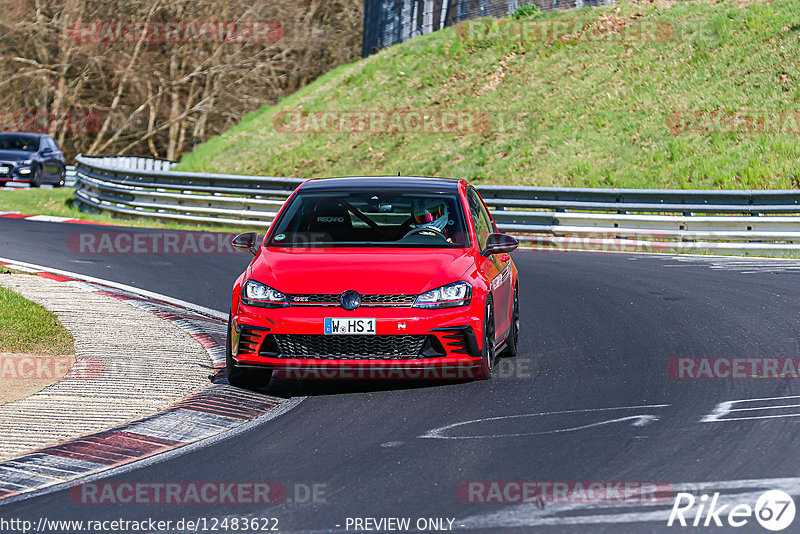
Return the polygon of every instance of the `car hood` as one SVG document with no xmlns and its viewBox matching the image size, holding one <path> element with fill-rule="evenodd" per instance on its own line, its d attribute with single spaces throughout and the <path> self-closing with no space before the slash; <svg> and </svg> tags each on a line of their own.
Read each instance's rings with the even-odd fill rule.
<svg viewBox="0 0 800 534">
<path fill-rule="evenodd" d="M 0 160 L 5 161 L 20 161 L 34 158 L 35 154 L 34 152 L 30 152 L 14 150 L 0 150 Z"/>
<path fill-rule="evenodd" d="M 292 294 L 337 294 L 347 290 L 354 290 L 364 294 L 418 294 L 457 280 L 468 270 L 473 261 L 468 249 L 411 249 L 317 248 L 311 249 L 263 248 L 249 269 L 248 277 L 266 284 L 282 292 Z"/>
</svg>

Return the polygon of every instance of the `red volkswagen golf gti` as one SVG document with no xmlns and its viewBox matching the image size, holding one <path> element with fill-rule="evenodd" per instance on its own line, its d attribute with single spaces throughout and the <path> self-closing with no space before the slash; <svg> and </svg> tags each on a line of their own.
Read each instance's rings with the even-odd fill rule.
<svg viewBox="0 0 800 534">
<path fill-rule="evenodd" d="M 266 385 L 273 373 L 284 378 L 489 379 L 496 354 L 516 355 L 519 326 L 518 274 L 509 253 L 518 247 L 517 239 L 499 232 L 479 193 L 464 180 L 401 177 L 381 178 L 355 177 L 318 179 L 305 182 L 288 198 L 261 244 L 254 233 L 241 234 L 232 241 L 237 249 L 248 249 L 256 256 L 234 285 L 227 348 L 227 373 L 230 384 L 250 388 Z"/>
</svg>

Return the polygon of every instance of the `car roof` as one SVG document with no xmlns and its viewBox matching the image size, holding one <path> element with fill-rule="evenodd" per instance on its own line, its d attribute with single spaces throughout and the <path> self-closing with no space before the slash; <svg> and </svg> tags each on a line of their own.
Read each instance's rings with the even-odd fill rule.
<svg viewBox="0 0 800 534">
<path fill-rule="evenodd" d="M 49 135 L 41 133 L 25 132 L 0 132 L 0 136 L 13 135 L 23 135 L 35 137 L 45 137 Z"/>
<path fill-rule="evenodd" d="M 321 178 L 309 180 L 302 185 L 302 191 L 351 190 L 371 189 L 369 190 L 403 189 L 435 192 L 450 192 L 454 193 L 458 191 L 460 180 L 447 178 L 395 176 L 377 176 L 365 177 L 351 177 Z"/>
</svg>

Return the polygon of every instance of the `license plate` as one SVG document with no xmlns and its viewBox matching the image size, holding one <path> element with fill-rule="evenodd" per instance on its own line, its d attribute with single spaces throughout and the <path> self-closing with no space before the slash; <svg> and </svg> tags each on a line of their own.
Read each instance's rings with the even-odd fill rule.
<svg viewBox="0 0 800 534">
<path fill-rule="evenodd" d="M 349 334 L 376 335 L 376 318 L 325 318 L 324 323 L 324 332 L 326 335 Z"/>
</svg>

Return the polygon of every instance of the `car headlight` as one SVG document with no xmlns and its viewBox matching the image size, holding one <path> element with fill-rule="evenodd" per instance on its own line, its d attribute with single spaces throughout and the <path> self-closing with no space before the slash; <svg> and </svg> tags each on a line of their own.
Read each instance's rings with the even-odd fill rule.
<svg viewBox="0 0 800 534">
<path fill-rule="evenodd" d="M 24 160 L 19 163 L 22 165 L 29 165 L 33 164 L 33 160 L 31 159 L 27 159 L 29 160 Z"/>
<path fill-rule="evenodd" d="M 242 292 L 242 301 L 246 304 L 255 306 L 270 307 L 279 307 L 288 305 L 288 299 L 284 294 L 266 285 L 253 280 L 249 280 L 243 285 Z"/>
<path fill-rule="evenodd" d="M 472 291 L 472 286 L 466 282 L 460 281 L 440 287 L 419 295 L 415 301 L 414 307 L 425 308 L 444 308 L 462 306 L 468 305 L 471 299 Z"/>
</svg>

